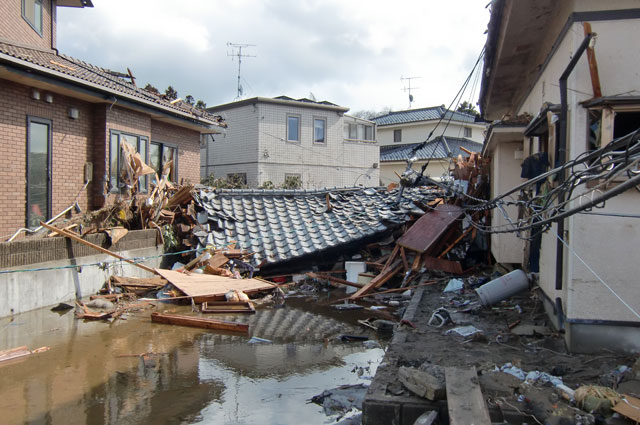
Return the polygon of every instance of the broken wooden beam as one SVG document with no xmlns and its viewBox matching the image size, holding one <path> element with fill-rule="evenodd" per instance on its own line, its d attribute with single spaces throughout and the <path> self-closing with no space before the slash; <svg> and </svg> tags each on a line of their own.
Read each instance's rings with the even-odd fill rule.
<svg viewBox="0 0 640 425">
<path fill-rule="evenodd" d="M 78 236 L 66 231 L 53 227 L 46 223 L 41 221 L 40 224 L 41 226 L 82 244 L 89 246 L 101 252 L 109 255 L 119 259 L 153 274 L 158 274 L 155 270 L 149 267 L 142 264 L 137 263 L 120 255 L 85 240 Z"/>
<path fill-rule="evenodd" d="M 325 280 L 339 284 L 358 288 L 362 288 L 363 286 L 362 284 L 351 282 L 346 280 L 323 274 L 321 275 L 316 273 L 310 272 L 305 275 L 313 279 Z"/>
<path fill-rule="evenodd" d="M 244 313 L 253 314 L 256 312 L 254 306 L 252 302 L 203 302 L 201 309 L 201 313 L 211 314 L 222 313 Z"/>
<path fill-rule="evenodd" d="M 444 271 L 445 272 L 459 275 L 463 273 L 462 266 L 459 261 L 454 261 L 428 256 L 424 256 L 423 261 L 424 267 L 428 270 Z"/>
<path fill-rule="evenodd" d="M 383 285 L 395 275 L 402 267 L 402 260 L 397 260 L 388 267 L 382 270 L 380 274 L 378 275 L 368 283 L 361 288 L 355 293 L 349 299 L 354 299 L 361 298 L 361 296 L 369 293 L 373 290 Z"/>
<path fill-rule="evenodd" d="M 178 314 L 162 313 L 155 312 L 151 314 L 151 320 L 155 323 L 168 324 L 209 329 L 239 332 L 248 332 L 249 328 L 248 324 L 224 321 L 214 319 L 183 315 Z"/>
<path fill-rule="evenodd" d="M 471 424 L 480 425 L 491 425 L 491 421 L 486 403 L 480 388 L 476 369 L 473 367 L 467 369 L 463 369 L 452 367 L 446 367 L 445 372 L 447 401 L 449 416 L 449 423 L 452 425 L 467 425 Z"/>
</svg>

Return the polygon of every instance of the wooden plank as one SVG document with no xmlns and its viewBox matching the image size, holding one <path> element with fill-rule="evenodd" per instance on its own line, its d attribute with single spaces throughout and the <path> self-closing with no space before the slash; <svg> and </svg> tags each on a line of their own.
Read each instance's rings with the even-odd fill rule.
<svg viewBox="0 0 640 425">
<path fill-rule="evenodd" d="M 596 98 L 602 97 L 602 93 L 599 76 L 597 61 L 595 56 L 595 52 L 594 47 L 588 46 L 586 51 L 590 74 L 592 86 L 593 93 L 593 97 Z M 583 28 L 585 37 L 592 32 L 591 25 L 589 22 L 583 22 Z"/>
<path fill-rule="evenodd" d="M 395 260 L 399 252 L 400 248 L 398 245 L 395 245 L 395 246 L 392 252 L 384 264 L 383 269 L 381 270 L 383 270 L 389 267 L 391 263 Z"/>
<path fill-rule="evenodd" d="M 463 273 L 462 267 L 460 262 L 443 259 L 429 256 L 425 256 L 423 259 L 424 265 L 427 270 L 432 270 L 443 271 L 449 273 L 458 274 L 458 275 Z"/>
<path fill-rule="evenodd" d="M 211 314 L 222 313 L 247 313 L 251 314 L 255 313 L 255 309 L 252 302 L 204 302 L 202 304 L 201 313 Z"/>
<path fill-rule="evenodd" d="M 442 258 L 452 249 L 473 229 L 475 229 L 475 227 L 471 226 L 469 226 L 462 234 L 445 249 L 438 257 L 438 258 Z"/>
<path fill-rule="evenodd" d="M 349 298 L 353 300 L 361 297 L 369 293 L 373 290 L 381 286 L 389 280 L 401 269 L 402 265 L 401 260 L 396 260 L 392 265 L 385 269 L 377 276 L 368 283 L 361 288 L 350 297 Z"/>
<path fill-rule="evenodd" d="M 621 402 L 616 405 L 613 409 L 616 412 L 632 420 L 637 424 L 640 422 L 640 399 L 631 396 L 626 393 L 623 397 Z"/>
<path fill-rule="evenodd" d="M 408 264 L 404 247 L 401 247 L 400 250 L 402 261 L 405 272 L 408 271 L 409 267 Z"/>
<path fill-rule="evenodd" d="M 452 425 L 491 425 L 488 409 L 479 385 L 477 373 L 475 367 L 467 369 L 463 369 L 452 367 L 446 367 L 445 370 L 447 401 L 449 416 L 449 423 Z"/>
<path fill-rule="evenodd" d="M 160 313 L 156 312 L 151 314 L 151 319 L 153 323 L 169 324 L 192 327 L 240 332 L 248 332 L 249 328 L 249 324 L 223 321 L 214 319 L 183 315 L 166 313 Z"/>
<path fill-rule="evenodd" d="M 398 239 L 397 244 L 398 245 L 420 253 L 424 253 L 435 244 L 442 235 L 461 217 L 463 212 L 460 207 L 446 204 L 442 204 L 437 206 L 433 211 L 426 214 L 415 222 L 403 236 Z"/>
<path fill-rule="evenodd" d="M 186 274 L 171 270 L 157 269 L 157 273 L 163 277 L 187 296 L 195 298 L 196 302 L 199 302 L 198 297 L 210 297 L 223 296 L 230 290 L 236 289 L 248 293 L 258 292 L 275 289 L 277 286 L 257 279 L 236 279 L 223 276 L 203 274 Z"/>
<path fill-rule="evenodd" d="M 151 278 L 141 278 L 120 276 L 112 275 L 110 278 L 111 283 L 115 286 L 125 286 L 148 287 L 153 287 L 164 286 L 169 282 L 160 276 L 155 276 Z"/>
<path fill-rule="evenodd" d="M 40 224 L 41 226 L 73 240 L 80 243 L 91 247 L 101 252 L 122 260 L 126 262 L 142 269 L 153 274 L 157 274 L 155 270 L 147 266 L 135 262 L 122 256 L 92 243 L 85 240 L 80 237 L 66 231 L 56 228 L 45 223 L 41 221 Z"/>
<path fill-rule="evenodd" d="M 31 350 L 28 350 L 27 346 L 21 346 L 16 348 L 0 351 L 0 362 L 6 361 L 26 356 L 31 354 Z"/>
<path fill-rule="evenodd" d="M 213 257 L 208 260 L 207 264 L 211 267 L 215 269 L 220 267 L 227 263 L 230 259 L 223 254 L 218 252 Z"/>
<path fill-rule="evenodd" d="M 362 284 L 352 282 L 342 279 L 338 278 L 328 275 L 321 275 L 317 273 L 310 272 L 305 275 L 313 279 L 325 280 L 339 284 L 358 288 L 362 288 Z"/>
</svg>

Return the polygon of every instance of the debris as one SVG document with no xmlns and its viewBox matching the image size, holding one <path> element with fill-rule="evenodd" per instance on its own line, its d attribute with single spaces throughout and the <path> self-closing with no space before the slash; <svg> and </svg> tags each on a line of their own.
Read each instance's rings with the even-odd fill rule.
<svg viewBox="0 0 640 425">
<path fill-rule="evenodd" d="M 339 414 L 345 414 L 353 409 L 362 410 L 362 403 L 369 387 L 364 384 L 357 384 L 355 385 L 344 385 L 330 390 L 326 390 L 320 394 L 313 397 L 308 401 L 322 406 L 325 414 L 328 416 Z"/>
<path fill-rule="evenodd" d="M 51 311 L 56 312 L 67 311 L 74 308 L 74 307 L 68 304 L 64 303 L 59 303 L 58 305 L 51 308 Z"/>
<path fill-rule="evenodd" d="M 539 326 L 524 324 L 518 324 L 511 329 L 511 333 L 520 336 L 536 336 L 534 335 L 543 336 L 548 336 L 553 333 L 551 329 L 545 326 Z"/>
<path fill-rule="evenodd" d="M 253 303 L 246 301 L 248 302 L 203 302 L 201 309 L 201 313 L 211 314 L 218 313 L 247 313 L 251 314 L 255 313 L 255 309 Z"/>
<path fill-rule="evenodd" d="M 433 326 L 439 328 L 449 323 L 453 323 L 449 312 L 445 308 L 441 307 L 434 311 L 431 317 L 428 322 L 428 326 Z"/>
<path fill-rule="evenodd" d="M 340 340 L 344 342 L 363 341 L 370 339 L 366 336 L 362 335 L 340 335 Z"/>
<path fill-rule="evenodd" d="M 636 422 L 636 424 L 640 422 L 640 399 L 633 397 L 629 395 L 624 395 L 619 403 L 613 407 L 613 411 L 614 411 Z"/>
<path fill-rule="evenodd" d="M 358 304 L 348 303 L 344 302 L 346 303 L 333 305 L 333 308 L 339 310 L 349 310 L 364 309 L 364 307 Z"/>
<path fill-rule="evenodd" d="M 471 424 L 482 425 L 490 425 L 491 423 L 487 406 L 478 383 L 477 374 L 475 367 L 464 369 L 452 367 L 445 367 L 447 403 L 449 415 L 449 423 L 452 425 L 467 425 Z"/>
<path fill-rule="evenodd" d="M 444 289 L 443 292 L 453 292 L 462 290 L 464 287 L 464 283 L 462 280 L 458 279 L 451 279 L 447 285 Z"/>
<path fill-rule="evenodd" d="M 255 337 L 252 337 L 246 342 L 250 344 L 263 343 L 272 343 L 272 341 L 270 340 L 257 337 L 253 336 Z"/>
<path fill-rule="evenodd" d="M 489 282 L 477 288 L 476 291 L 481 300 L 483 306 L 490 306 L 510 297 L 529 288 L 529 281 L 527 276 L 522 270 L 518 269 Z"/>
<path fill-rule="evenodd" d="M 27 346 L 21 346 L 12 349 L 4 350 L 0 351 L 0 363 L 11 360 L 16 359 L 30 355 L 39 353 L 44 352 L 49 350 L 49 347 L 42 347 L 32 350 L 28 350 Z"/>
<path fill-rule="evenodd" d="M 446 399 L 446 388 L 444 380 L 440 379 L 433 375 L 419 369 L 404 367 L 400 367 L 398 373 L 398 378 L 403 385 L 413 393 L 419 396 L 433 401 Z"/>
<path fill-rule="evenodd" d="M 358 323 L 362 325 L 370 328 L 375 330 L 379 332 L 392 332 L 395 326 L 394 322 L 388 320 L 378 319 L 368 319 L 364 320 L 358 320 Z"/>
<path fill-rule="evenodd" d="M 463 337 L 469 337 L 482 332 L 482 331 L 478 329 L 472 325 L 467 325 L 469 326 L 464 326 L 451 329 L 447 331 L 446 330 L 446 334 L 455 333 Z"/>
<path fill-rule="evenodd" d="M 622 400 L 622 397 L 615 391 L 606 387 L 591 385 L 586 385 L 576 389 L 574 393 L 574 397 L 579 406 L 586 412 L 593 413 L 609 414 L 613 406 L 617 406 Z"/>
<path fill-rule="evenodd" d="M 160 313 L 156 312 L 151 314 L 151 320 L 155 323 L 169 324 L 193 327 L 240 332 L 248 332 L 249 328 L 248 324 L 224 321 L 207 318 L 175 314 L 167 313 Z"/>
<path fill-rule="evenodd" d="M 422 413 L 417 419 L 416 419 L 413 425 L 431 425 L 435 424 L 438 418 L 438 412 L 433 410 Z"/>
<path fill-rule="evenodd" d="M 111 310 L 115 308 L 114 304 L 104 299 L 94 299 L 84 304 L 86 307 L 99 309 L 104 310 Z"/>
</svg>

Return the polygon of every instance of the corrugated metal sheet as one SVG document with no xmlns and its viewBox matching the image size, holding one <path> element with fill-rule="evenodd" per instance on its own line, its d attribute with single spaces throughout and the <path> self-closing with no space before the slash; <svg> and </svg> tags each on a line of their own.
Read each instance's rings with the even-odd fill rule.
<svg viewBox="0 0 640 425">
<path fill-rule="evenodd" d="M 442 106 L 437 106 L 435 107 L 424 108 L 411 110 L 392 112 L 386 115 L 374 118 L 373 121 L 379 126 L 391 125 L 415 122 L 423 121 L 438 120 L 442 118 L 445 120 L 449 120 L 450 118 L 455 121 L 467 122 L 471 123 L 475 121 L 475 117 L 466 113 L 454 112 L 448 110 Z"/>
<path fill-rule="evenodd" d="M 383 146 L 380 147 L 380 162 L 401 161 L 407 161 L 412 155 L 418 160 L 422 160 L 430 158 L 435 159 L 441 159 L 451 157 L 457 157 L 459 154 L 468 155 L 459 149 L 462 147 L 473 152 L 481 152 L 483 145 L 479 143 L 466 139 L 460 138 L 438 136 L 438 137 L 421 147 L 416 153 L 412 154 L 412 150 L 420 144 L 414 144 Z"/>
<path fill-rule="evenodd" d="M 398 192 L 372 188 L 360 189 L 355 188 L 314 191 L 284 190 L 200 190 L 197 201 L 207 214 L 201 222 L 206 229 L 193 232 L 199 239 L 202 246 L 211 245 L 222 247 L 235 241 L 238 247 L 255 253 L 251 260 L 253 265 L 269 265 L 302 257 L 308 255 L 339 248 L 380 234 L 409 220 L 410 214 L 421 215 L 425 213 L 414 202 L 425 203 L 438 197 L 439 191 L 416 188 L 405 190 L 402 201 L 396 205 Z M 332 210 L 327 211 L 326 197 L 328 193 Z"/>
</svg>

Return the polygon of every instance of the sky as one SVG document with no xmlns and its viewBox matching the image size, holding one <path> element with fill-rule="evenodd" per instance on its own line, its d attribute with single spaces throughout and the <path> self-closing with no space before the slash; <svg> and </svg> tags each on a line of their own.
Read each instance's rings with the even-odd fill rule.
<svg viewBox="0 0 640 425">
<path fill-rule="evenodd" d="M 230 43 L 255 45 L 243 49 L 241 53 L 254 56 L 242 58 L 241 81 L 244 91 L 243 98 L 285 96 L 329 101 L 356 110 L 409 109 L 406 77 L 420 77 L 410 80 L 414 101 L 411 108 L 450 104 L 470 72 L 486 40 L 485 32 L 489 18 L 488 0 L 223 0 L 92 0 L 94 8 L 58 8 L 57 30 L 59 51 L 98 66 L 126 73 L 129 67 L 140 87 L 150 83 L 161 91 L 171 84 L 182 98 L 189 94 L 211 106 L 235 101 L 237 94 L 238 60 Z M 465 92 L 462 100 L 477 102 L 479 83 Z"/>
</svg>

